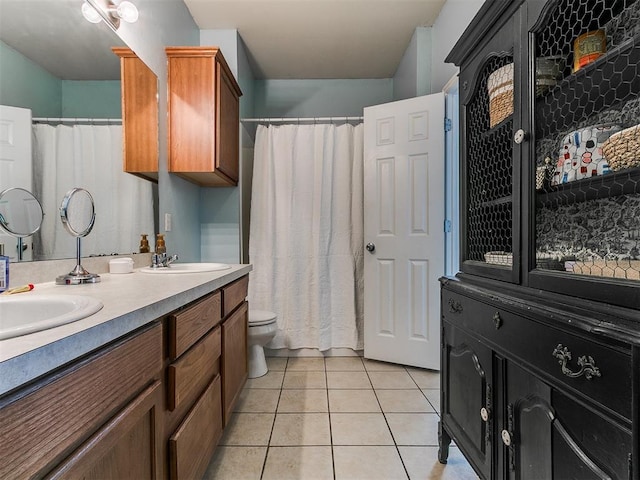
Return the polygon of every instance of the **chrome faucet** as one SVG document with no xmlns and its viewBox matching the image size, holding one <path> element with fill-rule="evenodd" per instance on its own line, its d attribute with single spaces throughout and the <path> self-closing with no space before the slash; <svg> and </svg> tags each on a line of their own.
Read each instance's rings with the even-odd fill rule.
<svg viewBox="0 0 640 480">
<path fill-rule="evenodd" d="M 151 268 L 164 268 L 169 267 L 170 264 L 178 260 L 178 255 L 173 255 L 169 256 L 165 253 L 160 254 L 154 253 L 152 256 L 152 261 Z"/>
</svg>

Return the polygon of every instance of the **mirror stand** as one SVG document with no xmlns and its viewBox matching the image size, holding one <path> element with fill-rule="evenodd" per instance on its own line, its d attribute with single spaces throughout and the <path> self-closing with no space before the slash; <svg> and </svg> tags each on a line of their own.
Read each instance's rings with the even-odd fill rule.
<svg viewBox="0 0 640 480">
<path fill-rule="evenodd" d="M 100 276 L 97 274 L 89 273 L 81 264 L 81 238 L 79 235 L 76 239 L 77 254 L 76 255 L 76 265 L 72 271 L 65 275 L 61 275 L 56 278 L 56 284 L 61 285 L 73 285 L 89 283 L 96 283 L 100 282 Z"/>
</svg>

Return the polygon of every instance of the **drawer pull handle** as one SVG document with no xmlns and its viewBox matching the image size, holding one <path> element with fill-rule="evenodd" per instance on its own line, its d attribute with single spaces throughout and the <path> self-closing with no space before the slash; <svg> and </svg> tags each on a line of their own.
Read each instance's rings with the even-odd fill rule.
<svg viewBox="0 0 640 480">
<path fill-rule="evenodd" d="M 494 322 L 496 330 L 500 328 L 502 326 L 503 322 L 499 312 L 495 312 L 492 318 Z"/>
<path fill-rule="evenodd" d="M 449 306 L 449 309 L 451 313 L 459 314 L 463 312 L 463 308 L 462 304 L 458 302 L 451 298 L 450 298 L 448 302 Z"/>
<path fill-rule="evenodd" d="M 590 356 L 582 356 L 578 358 L 577 363 L 580 368 L 576 373 L 567 367 L 567 362 L 572 359 L 572 355 L 568 348 L 563 346 L 562 344 L 559 344 L 553 351 L 553 356 L 558 359 L 558 361 L 561 366 L 563 374 L 571 378 L 577 378 L 584 375 L 587 380 L 591 380 L 594 376 L 601 377 L 601 372 L 595 365 L 594 359 Z"/>
<path fill-rule="evenodd" d="M 487 408 L 483 407 L 480 411 L 480 415 L 482 419 L 484 422 L 488 422 L 490 415 L 489 411 Z"/>
<path fill-rule="evenodd" d="M 510 447 L 512 444 L 511 436 L 510 432 L 505 429 L 506 430 L 502 430 L 501 435 L 502 440 L 504 445 L 508 447 Z"/>
</svg>

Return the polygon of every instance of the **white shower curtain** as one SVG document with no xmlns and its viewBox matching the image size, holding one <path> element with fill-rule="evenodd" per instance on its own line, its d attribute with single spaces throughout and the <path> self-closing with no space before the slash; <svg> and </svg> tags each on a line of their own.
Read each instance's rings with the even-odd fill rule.
<svg viewBox="0 0 640 480">
<path fill-rule="evenodd" d="M 38 124 L 33 126 L 34 146 L 34 194 L 42 202 L 45 212 L 42 227 L 34 242 L 34 253 L 38 259 L 70 258 L 76 255 L 76 241 L 62 226 L 58 210 L 64 195 L 73 187 L 85 188 L 94 198 L 96 218 L 92 232 L 82 240 L 82 255 L 97 254 L 129 254 L 137 251 L 141 233 L 154 234 L 153 197 L 151 183 L 122 171 L 122 127 L 118 125 L 53 125 Z"/>
<path fill-rule="evenodd" d="M 316 348 L 322 351 L 332 348 L 362 349 L 363 255 L 363 125 L 305 125 L 257 126 L 251 208 L 249 258 L 254 267 L 249 281 L 249 301 L 252 309 L 265 309 L 277 313 L 279 330 L 268 348 Z"/>
</svg>

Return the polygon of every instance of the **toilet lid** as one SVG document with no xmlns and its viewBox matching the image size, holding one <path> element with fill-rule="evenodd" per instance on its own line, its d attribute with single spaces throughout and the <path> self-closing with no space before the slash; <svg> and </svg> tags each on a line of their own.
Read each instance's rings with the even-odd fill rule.
<svg viewBox="0 0 640 480">
<path fill-rule="evenodd" d="M 255 326 L 273 323 L 277 318 L 275 313 L 269 311 L 261 310 L 249 310 L 249 325 Z"/>
</svg>

